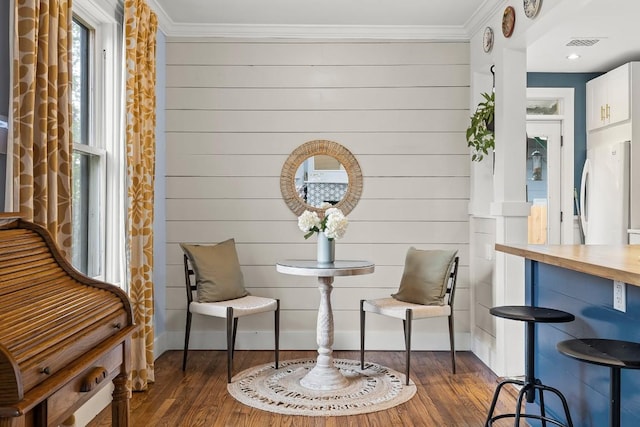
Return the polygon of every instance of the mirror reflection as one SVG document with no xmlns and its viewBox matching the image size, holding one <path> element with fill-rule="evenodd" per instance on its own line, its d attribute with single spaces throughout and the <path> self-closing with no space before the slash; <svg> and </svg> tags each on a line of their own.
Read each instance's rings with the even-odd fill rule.
<svg viewBox="0 0 640 427">
<path fill-rule="evenodd" d="M 323 203 L 329 203 L 335 205 L 341 201 L 346 195 L 348 187 L 348 175 L 345 168 L 338 159 L 329 155 L 316 155 L 310 157 L 303 161 L 296 171 L 295 180 L 296 191 L 299 197 L 307 204 L 314 207 L 321 207 Z"/>
</svg>

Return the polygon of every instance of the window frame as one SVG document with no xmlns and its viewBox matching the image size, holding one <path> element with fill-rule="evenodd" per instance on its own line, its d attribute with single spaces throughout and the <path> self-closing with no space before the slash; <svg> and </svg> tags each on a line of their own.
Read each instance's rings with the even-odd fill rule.
<svg viewBox="0 0 640 427">
<path fill-rule="evenodd" d="M 121 88 L 122 76 L 121 68 L 122 60 L 122 7 L 116 0 L 75 0 L 73 4 L 73 18 L 87 27 L 90 31 L 89 86 L 89 144 L 73 144 L 73 151 L 79 154 L 87 155 L 95 167 L 90 168 L 90 187 L 89 191 L 90 203 L 88 236 L 89 240 L 88 273 L 95 272 L 96 267 L 100 267 L 99 274 L 91 274 L 92 277 L 122 286 L 126 283 L 122 258 L 124 253 L 122 203 L 124 185 L 122 175 L 122 116 Z"/>
</svg>

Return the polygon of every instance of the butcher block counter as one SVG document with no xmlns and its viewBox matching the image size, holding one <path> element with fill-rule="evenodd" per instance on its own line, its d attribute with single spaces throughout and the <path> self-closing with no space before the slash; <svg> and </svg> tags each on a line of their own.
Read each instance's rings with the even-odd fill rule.
<svg viewBox="0 0 640 427">
<path fill-rule="evenodd" d="M 524 258 L 549 264 L 596 276 L 620 281 L 640 287 L 640 245 L 522 245 L 506 245 L 496 244 L 497 251 L 520 256 Z"/>
<path fill-rule="evenodd" d="M 575 315 L 575 321 L 561 324 L 536 324 L 535 345 L 535 368 L 537 375 L 544 384 L 558 388 L 568 400 L 575 427 L 608 426 L 609 390 L 609 368 L 583 363 L 560 354 L 555 345 L 562 340 L 577 338 L 607 338 L 640 342 L 640 245 L 621 245 L 617 246 L 601 245 L 510 245 L 496 244 L 496 251 L 523 258 L 525 263 L 525 304 L 561 309 Z M 622 388 L 621 417 L 623 426 L 640 426 L 640 370 L 622 369 Z M 623 298 L 617 298 L 618 303 L 614 309 L 614 281 L 625 283 Z M 548 410 L 558 417 L 562 412 L 558 404 L 545 402 Z"/>
</svg>

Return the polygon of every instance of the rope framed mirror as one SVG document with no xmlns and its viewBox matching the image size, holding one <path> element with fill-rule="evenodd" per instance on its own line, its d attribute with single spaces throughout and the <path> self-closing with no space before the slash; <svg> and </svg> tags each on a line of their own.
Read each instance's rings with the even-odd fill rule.
<svg viewBox="0 0 640 427">
<path fill-rule="evenodd" d="M 289 156 L 283 166 L 280 178 L 280 186 L 283 199 L 292 212 L 298 216 L 306 210 L 322 213 L 324 209 L 320 207 L 323 203 L 328 202 L 338 208 L 346 215 L 352 211 L 357 204 L 362 193 L 363 183 L 362 171 L 354 155 L 343 146 L 335 142 L 327 140 L 314 140 L 305 143 L 296 148 Z"/>
</svg>

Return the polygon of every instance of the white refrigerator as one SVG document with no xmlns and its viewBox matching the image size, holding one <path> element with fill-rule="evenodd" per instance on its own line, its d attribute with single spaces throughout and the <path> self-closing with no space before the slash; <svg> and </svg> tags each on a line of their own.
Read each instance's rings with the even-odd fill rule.
<svg viewBox="0 0 640 427">
<path fill-rule="evenodd" d="M 630 177 L 630 141 L 598 145 L 587 150 L 587 158 L 582 172 L 580 206 L 580 219 L 586 244 L 627 244 L 628 240 L 629 217 Z"/>
</svg>

